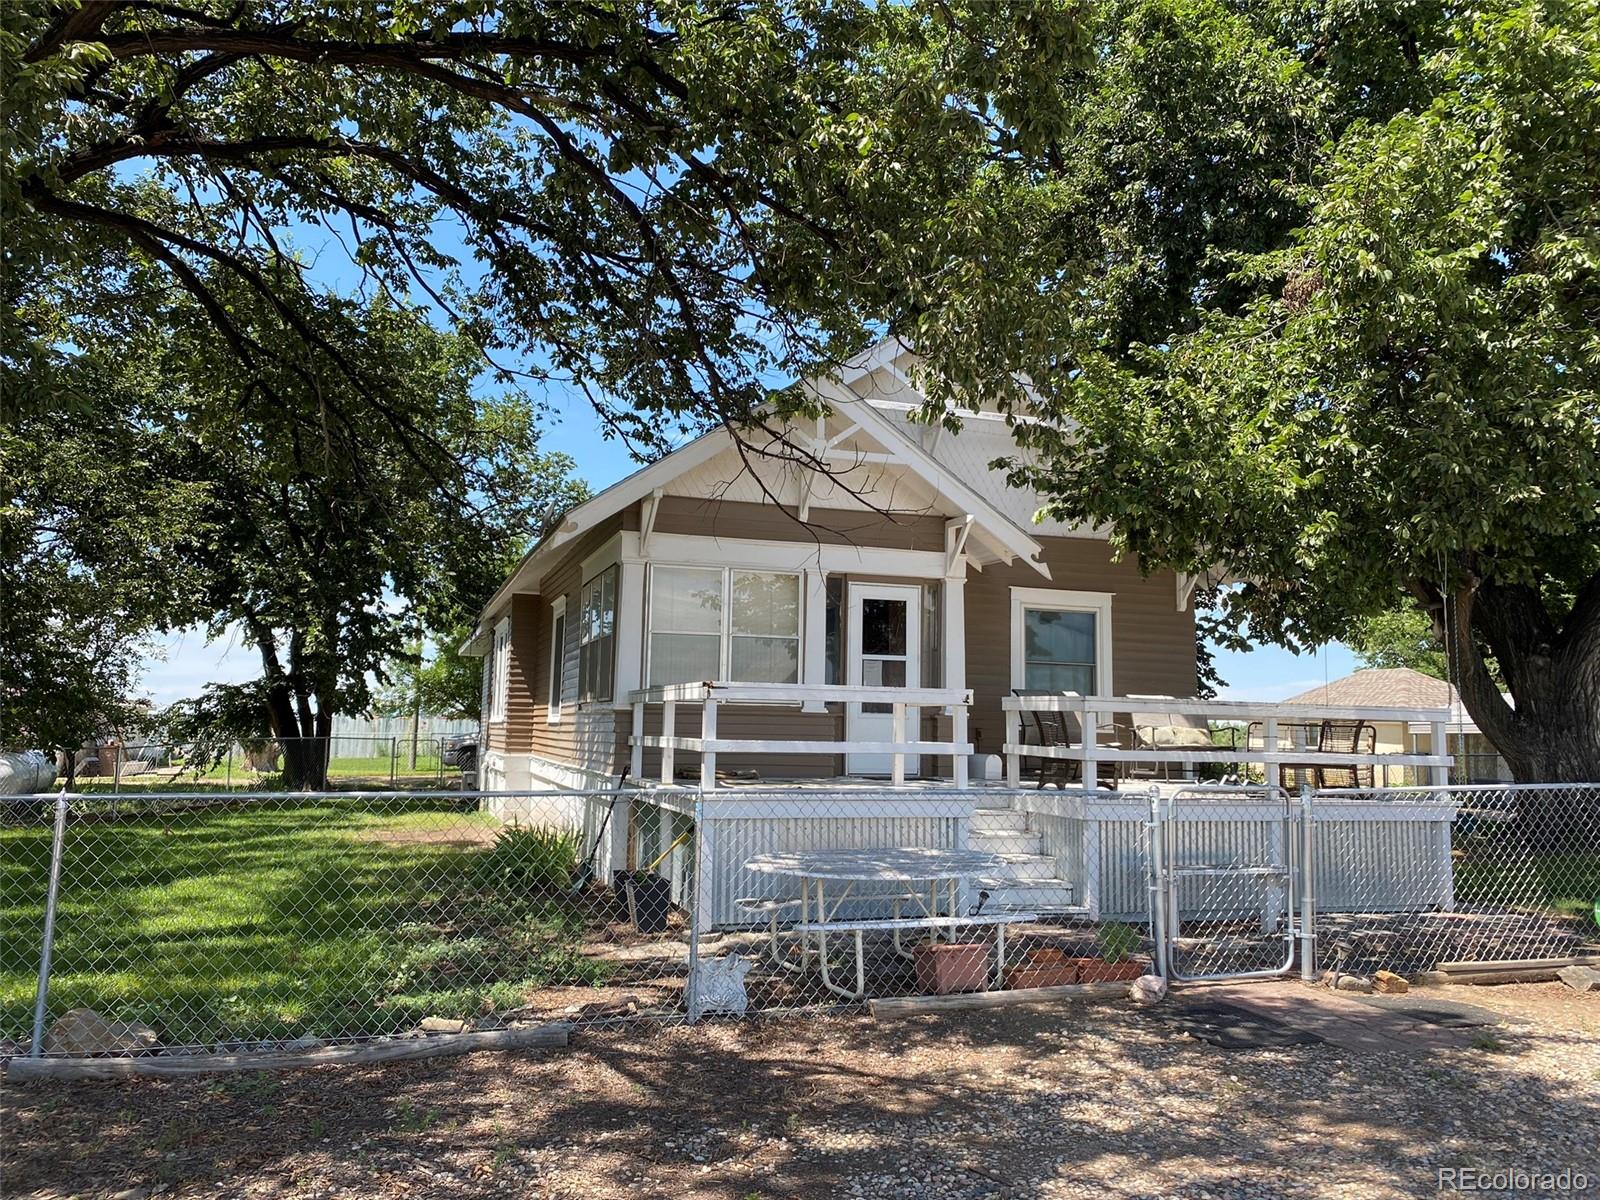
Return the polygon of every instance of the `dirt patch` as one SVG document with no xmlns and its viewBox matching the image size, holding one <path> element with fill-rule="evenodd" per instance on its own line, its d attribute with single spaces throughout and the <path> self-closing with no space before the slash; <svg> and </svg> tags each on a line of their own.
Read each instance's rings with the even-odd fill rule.
<svg viewBox="0 0 1600 1200">
<path fill-rule="evenodd" d="M 640 1022 L 579 1033 L 567 1051 L 502 1053 L 379 1068 L 105 1085 L 8 1087 L 4 1172 L 8 1197 L 109 1196 L 135 1186 L 179 1197 L 667 1197 L 891 1197 L 920 1198 L 1163 1196 L 1436 1196 L 1440 1168 L 1470 1166 L 1570 1167 L 1600 1179 L 1600 1005 L 1547 984 L 1471 990 L 1472 1004 L 1526 1019 L 1494 1028 L 1494 1044 L 1415 1055 L 1359 1055 L 1321 1044 L 1224 1049 L 1178 1031 L 1165 1016 L 1112 1005 L 1072 1004 L 946 1014 L 876 1024 L 859 1017 L 709 1022 L 694 1028 Z"/>
<path fill-rule="evenodd" d="M 452 823 L 434 828 L 401 826 L 397 827 L 380 827 L 362 830 L 354 835 L 360 841 L 383 845 L 414 847 L 419 846 L 433 846 L 461 849 L 487 848 L 493 846 L 501 826 Z"/>
</svg>

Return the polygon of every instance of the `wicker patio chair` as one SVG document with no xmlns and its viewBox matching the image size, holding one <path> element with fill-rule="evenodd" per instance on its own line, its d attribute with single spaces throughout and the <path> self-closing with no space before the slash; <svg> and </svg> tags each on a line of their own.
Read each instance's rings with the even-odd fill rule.
<svg viewBox="0 0 1600 1200">
<path fill-rule="evenodd" d="M 1349 720 L 1327 720 L 1322 723 L 1319 745 L 1320 751 L 1334 753 L 1371 754 L 1375 751 L 1376 727 L 1368 722 Z M 1347 766 L 1320 766 L 1316 772 L 1318 788 L 1370 788 L 1374 786 L 1374 767 L 1371 763 Z"/>
<path fill-rule="evenodd" d="M 1281 722 L 1277 723 L 1277 742 L 1279 751 L 1300 748 L 1309 750 L 1321 748 L 1322 722 Z M 1282 763 L 1278 765 L 1279 784 L 1285 791 L 1294 792 L 1298 787 L 1297 774 L 1303 772 L 1308 783 L 1318 787 L 1315 763 Z M 1246 734 L 1246 745 L 1249 750 L 1263 750 L 1265 746 L 1265 724 L 1259 721 L 1249 724 Z"/>
</svg>

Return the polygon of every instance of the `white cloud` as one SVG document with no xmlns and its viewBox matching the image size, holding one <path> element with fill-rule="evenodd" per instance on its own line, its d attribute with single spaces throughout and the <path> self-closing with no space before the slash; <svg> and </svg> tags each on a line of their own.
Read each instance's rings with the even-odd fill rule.
<svg viewBox="0 0 1600 1200">
<path fill-rule="evenodd" d="M 138 690 L 159 707 L 198 694 L 207 683 L 239 683 L 258 678 L 261 673 L 261 660 L 255 648 L 243 643 L 238 628 L 231 628 L 221 637 L 213 641 L 207 639 L 203 629 L 197 627 L 158 636 L 151 651 L 145 658 Z"/>
</svg>

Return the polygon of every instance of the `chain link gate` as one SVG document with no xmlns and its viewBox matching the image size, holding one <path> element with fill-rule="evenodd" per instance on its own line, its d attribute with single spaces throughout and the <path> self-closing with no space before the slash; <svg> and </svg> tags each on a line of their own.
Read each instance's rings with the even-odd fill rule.
<svg viewBox="0 0 1600 1200">
<path fill-rule="evenodd" d="M 1298 958 L 1309 963 L 1312 921 L 1310 879 L 1312 815 L 1310 797 L 1294 798 L 1279 787 L 1246 788 L 1198 785 L 1167 795 L 1153 795 L 1147 836 L 1152 928 L 1160 974 L 1175 982 L 1281 977 L 1292 972 Z"/>
</svg>

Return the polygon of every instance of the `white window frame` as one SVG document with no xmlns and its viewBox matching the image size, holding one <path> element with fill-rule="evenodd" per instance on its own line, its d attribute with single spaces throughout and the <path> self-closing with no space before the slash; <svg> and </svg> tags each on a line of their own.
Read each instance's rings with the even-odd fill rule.
<svg viewBox="0 0 1600 1200">
<path fill-rule="evenodd" d="M 619 563 L 614 559 L 607 564 L 583 576 L 584 581 L 579 592 L 578 615 L 579 625 L 577 641 L 579 664 L 577 703 L 608 707 L 613 704 L 616 694 L 618 630 L 621 618 L 620 599 L 621 571 Z M 583 691 L 583 653 L 585 648 L 601 640 L 597 638 L 585 640 L 587 629 L 587 604 L 590 587 L 599 576 L 615 569 L 616 574 L 612 586 L 611 632 L 605 636 L 611 638 L 611 676 L 604 696 L 584 696 Z"/>
<path fill-rule="evenodd" d="M 509 615 L 497 622 L 494 629 L 490 670 L 494 671 L 490 718 L 491 723 L 502 724 L 507 720 L 507 700 L 511 639 L 511 619 Z"/>
<path fill-rule="evenodd" d="M 717 680 L 721 682 L 757 682 L 730 680 L 732 643 L 732 574 L 736 572 L 791 577 L 796 583 L 798 605 L 796 630 L 796 683 L 805 679 L 806 617 L 806 582 L 803 571 L 757 565 L 726 565 L 713 563 L 652 560 L 648 565 L 644 619 L 644 667 L 642 678 L 647 681 L 651 678 L 654 630 L 652 623 L 655 571 L 657 567 L 720 571 L 722 575 L 721 593 L 722 597 Z"/>
<path fill-rule="evenodd" d="M 564 670 L 564 652 L 566 637 L 566 617 L 567 597 L 563 595 L 554 599 L 551 604 L 550 647 L 550 659 L 547 683 L 547 725 L 560 725 L 563 714 Z M 560 636 L 556 636 L 559 628 Z"/>
<path fill-rule="evenodd" d="M 1112 648 L 1112 611 L 1113 593 L 1050 589 L 1013 587 L 1011 591 L 1011 687 L 1018 690 L 1026 686 L 1024 610 L 1087 612 L 1095 615 L 1095 694 L 1114 695 Z"/>
</svg>

